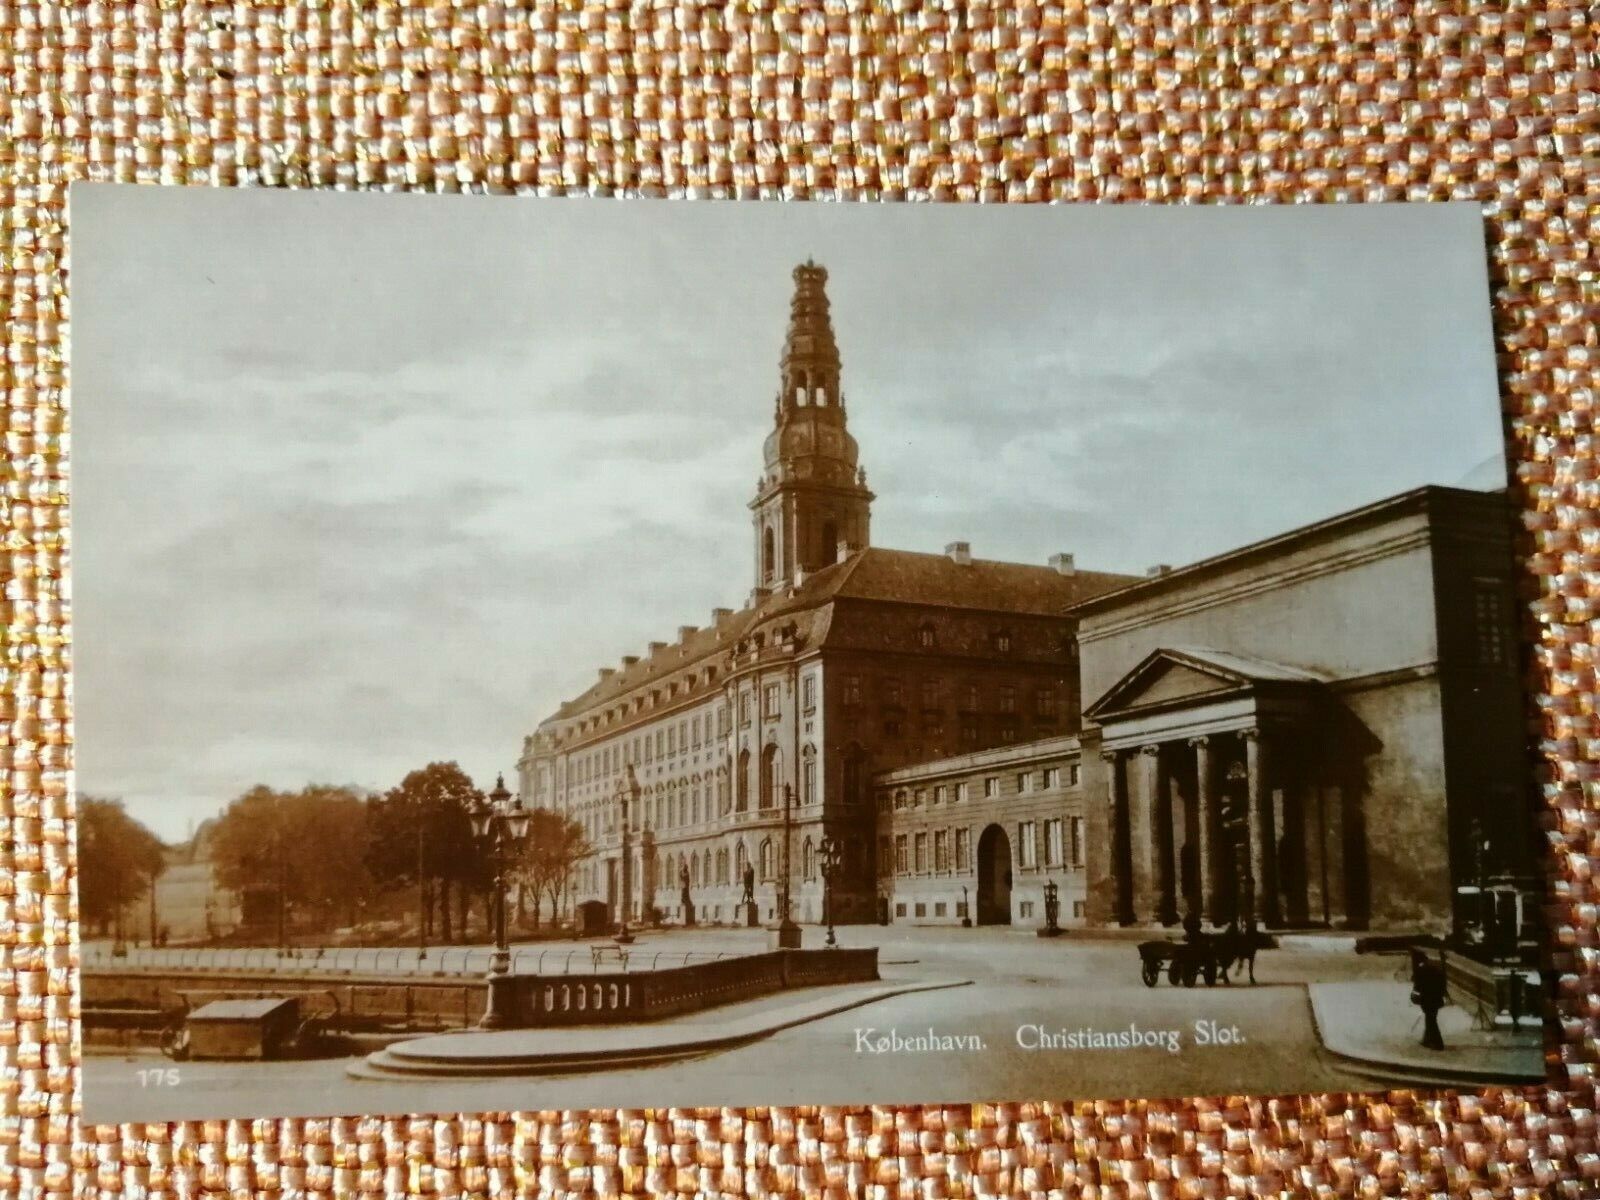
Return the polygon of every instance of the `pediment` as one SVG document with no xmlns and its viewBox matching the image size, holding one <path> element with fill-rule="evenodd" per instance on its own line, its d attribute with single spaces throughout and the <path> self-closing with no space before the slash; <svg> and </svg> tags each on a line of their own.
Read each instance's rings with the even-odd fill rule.
<svg viewBox="0 0 1600 1200">
<path fill-rule="evenodd" d="M 1214 697 L 1247 686 L 1248 681 L 1222 672 L 1205 669 L 1164 656 L 1157 653 L 1126 675 L 1091 706 L 1087 715 L 1097 718 L 1107 713 L 1158 706 L 1163 707 Z"/>
</svg>

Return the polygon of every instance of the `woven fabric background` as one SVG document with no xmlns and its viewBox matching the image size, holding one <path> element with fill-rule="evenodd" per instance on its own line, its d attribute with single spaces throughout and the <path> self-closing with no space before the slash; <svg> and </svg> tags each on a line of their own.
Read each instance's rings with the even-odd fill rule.
<svg viewBox="0 0 1600 1200">
<path fill-rule="evenodd" d="M 0 808 L 0 1190 L 8 1196 L 440 1196 L 640 1192 L 947 1198 L 965 1196 L 1600 1195 L 1595 1109 L 1600 1005 L 1594 874 L 1600 843 L 1600 727 L 1595 716 L 1600 556 L 1593 436 L 1597 362 L 1596 193 L 1600 191 L 1600 15 L 1579 0 L 1063 0 L 1059 3 L 675 3 L 362 0 L 238 3 L 0 0 L 0 235 L 4 238 L 5 386 L 3 778 Z M 86 178 L 178 184 L 951 201 L 1358 202 L 1477 198 L 1488 220 L 1504 400 L 1523 504 L 1531 665 L 1530 735 L 1547 810 L 1558 992 L 1548 1087 L 1520 1092 L 1071 1104 L 1050 1101 L 933 1109 L 542 1113 L 85 1128 L 76 1119 L 74 1038 L 67 491 L 68 182 Z"/>
</svg>

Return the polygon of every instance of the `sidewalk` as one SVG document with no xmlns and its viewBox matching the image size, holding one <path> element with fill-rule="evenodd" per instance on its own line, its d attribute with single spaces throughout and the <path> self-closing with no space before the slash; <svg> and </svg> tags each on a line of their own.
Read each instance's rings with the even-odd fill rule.
<svg viewBox="0 0 1600 1200">
<path fill-rule="evenodd" d="M 1521 1029 L 1475 1030 L 1471 1014 L 1453 1004 L 1440 1011 L 1439 1021 L 1446 1049 L 1434 1052 L 1420 1045 L 1423 1025 L 1421 1011 L 1410 1002 L 1410 984 L 1394 980 L 1307 984 L 1316 1028 L 1325 1049 L 1359 1074 L 1390 1084 L 1451 1087 L 1538 1082 L 1545 1078 L 1542 1024 L 1536 1020 L 1524 1022 Z"/>
<path fill-rule="evenodd" d="M 970 980 L 889 981 L 808 988 L 777 998 L 771 996 L 659 1021 L 621 1025 L 586 1025 L 538 1029 L 463 1032 L 416 1038 L 394 1043 L 351 1065 L 347 1073 L 356 1079 L 441 1078 L 555 1074 L 609 1067 L 634 1067 L 707 1053 L 764 1038 L 792 1027 L 895 996 L 967 985 Z"/>
</svg>

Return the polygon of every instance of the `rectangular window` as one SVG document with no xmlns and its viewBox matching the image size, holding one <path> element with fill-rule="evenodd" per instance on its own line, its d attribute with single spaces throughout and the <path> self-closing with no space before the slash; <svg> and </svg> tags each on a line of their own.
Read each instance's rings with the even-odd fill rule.
<svg viewBox="0 0 1600 1200">
<path fill-rule="evenodd" d="M 914 908 L 916 918 L 921 918 L 926 916 L 926 906 L 925 902 L 916 902 Z"/>
<path fill-rule="evenodd" d="M 817 678 L 814 674 L 807 674 L 803 681 L 803 707 L 806 712 L 813 712 L 816 706 Z"/>
<path fill-rule="evenodd" d="M 924 708 L 937 708 L 940 704 L 940 692 L 938 680 L 928 680 L 923 682 L 921 689 L 921 701 Z"/>
<path fill-rule="evenodd" d="M 934 869 L 941 873 L 948 872 L 950 868 L 949 853 L 949 841 L 948 832 L 944 830 L 936 830 L 933 837 L 934 859 Z"/>
<path fill-rule="evenodd" d="M 909 800 L 908 792 L 904 789 L 900 789 L 895 792 L 894 799 L 894 807 L 897 812 L 907 807 Z"/>
<path fill-rule="evenodd" d="M 680 750 L 687 752 L 689 745 L 689 722 L 686 718 L 680 721 L 678 729 L 678 743 Z"/>
<path fill-rule="evenodd" d="M 970 684 L 966 687 L 964 709 L 968 712 L 978 712 L 980 708 L 980 698 L 978 685 Z"/>
<path fill-rule="evenodd" d="M 647 734 L 644 737 L 644 762 L 649 763 L 653 761 L 653 740 L 651 736 Z"/>
<path fill-rule="evenodd" d="M 858 706 L 861 702 L 861 678 L 857 675 L 847 675 L 844 680 L 842 700 L 845 706 Z"/>
<path fill-rule="evenodd" d="M 1019 731 L 1017 722 L 1014 717 L 1002 717 L 998 724 L 998 731 L 999 739 L 1002 744 L 1012 744 L 1018 739 Z"/>
<path fill-rule="evenodd" d="M 1022 772 L 1017 774 L 1016 779 L 1016 789 L 1018 793 L 1026 793 L 1032 790 L 1032 778 L 1030 772 Z"/>
<path fill-rule="evenodd" d="M 1038 852 L 1035 824 L 1032 820 L 1018 823 L 1018 857 L 1019 865 L 1024 868 L 1036 868 L 1038 864 Z"/>
<path fill-rule="evenodd" d="M 914 790 L 912 802 L 913 807 L 925 807 L 927 794 L 925 789 L 918 789 Z"/>
<path fill-rule="evenodd" d="M 1069 817 L 1069 865 L 1081 868 L 1084 864 L 1084 818 L 1080 816 Z"/>
<path fill-rule="evenodd" d="M 962 827 L 955 830 L 954 846 L 955 850 L 955 870 L 964 872 L 970 870 L 970 829 Z"/>
<path fill-rule="evenodd" d="M 1073 903 L 1072 914 L 1075 919 L 1082 919 L 1086 916 L 1085 906 L 1085 902 L 1081 900 L 1075 900 Z"/>
<path fill-rule="evenodd" d="M 665 757 L 664 751 L 666 734 L 664 730 L 658 729 L 655 733 L 655 753 L 657 758 Z"/>
<path fill-rule="evenodd" d="M 1034 905 L 1032 901 L 1020 901 L 1018 904 L 1018 916 L 1023 919 L 1028 919 L 1033 917 L 1034 909 Z"/>
<path fill-rule="evenodd" d="M 965 918 L 968 914 L 968 905 L 966 901 L 955 901 L 956 916 L 959 918 Z"/>
<path fill-rule="evenodd" d="M 980 730 L 978 718 L 974 715 L 967 714 L 960 717 L 960 739 L 962 746 L 969 748 L 975 748 L 980 740 Z"/>
<path fill-rule="evenodd" d="M 769 719 L 779 717 L 781 709 L 781 692 L 778 684 L 767 684 L 764 690 L 764 715 Z"/>
<path fill-rule="evenodd" d="M 1059 867 L 1063 865 L 1064 857 L 1062 820 L 1058 817 L 1045 820 L 1045 863 L 1047 867 Z"/>
<path fill-rule="evenodd" d="M 925 874 L 928 869 L 928 836 L 926 832 L 916 832 L 914 840 L 914 866 L 917 874 Z"/>
<path fill-rule="evenodd" d="M 883 732 L 886 737 L 899 737 L 902 731 L 902 723 L 898 718 L 892 717 L 886 717 L 883 722 Z"/>
<path fill-rule="evenodd" d="M 725 705 L 719 707 L 717 713 L 717 726 L 719 736 L 725 736 L 732 730 L 731 709 Z"/>
<path fill-rule="evenodd" d="M 746 691 L 739 695 L 739 719 L 741 726 L 750 725 L 752 712 L 752 704 L 750 692 Z"/>
<path fill-rule="evenodd" d="M 969 784 L 966 782 L 959 782 L 955 788 L 955 802 L 960 803 L 969 800 Z"/>
<path fill-rule="evenodd" d="M 878 872 L 881 877 L 886 877 L 893 873 L 895 865 L 893 845 L 891 839 L 887 836 L 880 836 L 878 840 Z"/>
<path fill-rule="evenodd" d="M 883 682 L 883 698 L 885 705 L 892 707 L 900 707 L 903 703 L 903 691 L 901 682 L 897 679 L 888 679 Z"/>
<path fill-rule="evenodd" d="M 1502 666 L 1507 658 L 1506 616 L 1503 589 L 1499 582 L 1491 579 L 1474 579 L 1473 584 L 1473 611 L 1476 661 L 1479 666 Z"/>
<path fill-rule="evenodd" d="M 932 791 L 932 803 L 936 805 L 944 803 L 948 797 L 948 790 L 946 785 L 936 785 Z"/>
<path fill-rule="evenodd" d="M 895 838 L 895 869 L 897 874 L 902 875 L 908 874 L 910 869 L 909 848 L 909 840 L 906 834 L 898 834 Z"/>
<path fill-rule="evenodd" d="M 676 753 L 676 729 L 670 726 L 666 730 L 666 752 L 669 756 Z"/>
<path fill-rule="evenodd" d="M 693 719 L 692 726 L 693 747 L 698 748 L 702 745 L 702 721 L 701 717 L 697 716 Z"/>
<path fill-rule="evenodd" d="M 890 793 L 884 791 L 877 794 L 877 808 L 880 813 L 888 812 L 890 809 Z"/>
<path fill-rule="evenodd" d="M 1035 715 L 1040 721 L 1053 722 L 1057 717 L 1057 694 L 1054 688 L 1042 687 L 1037 689 L 1034 694 L 1035 708 Z"/>
<path fill-rule="evenodd" d="M 905 902 L 897 902 L 896 907 L 896 917 L 905 917 L 907 914 L 907 906 Z"/>
<path fill-rule="evenodd" d="M 937 917 L 943 917 L 947 915 L 947 903 L 943 901 L 936 901 L 934 907 L 934 915 Z"/>
<path fill-rule="evenodd" d="M 1000 688 L 999 695 L 999 712 L 1007 714 L 1016 713 L 1016 687 L 1009 685 L 1005 685 Z"/>
<path fill-rule="evenodd" d="M 1081 778 L 1080 773 L 1080 765 L 1076 763 L 1068 765 L 1067 772 L 1067 782 L 1068 786 L 1078 786 Z"/>
<path fill-rule="evenodd" d="M 985 777 L 983 781 L 983 798 L 990 799 L 998 797 L 1000 790 L 1000 782 L 998 777 Z"/>
<path fill-rule="evenodd" d="M 1061 776 L 1060 769 L 1055 767 L 1045 768 L 1042 774 L 1042 785 L 1047 790 L 1059 788 L 1061 784 Z"/>
</svg>

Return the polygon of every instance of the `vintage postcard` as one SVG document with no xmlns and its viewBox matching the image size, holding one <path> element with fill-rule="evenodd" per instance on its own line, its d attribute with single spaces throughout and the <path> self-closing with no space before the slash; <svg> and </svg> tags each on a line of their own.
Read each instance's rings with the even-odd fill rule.
<svg viewBox="0 0 1600 1200">
<path fill-rule="evenodd" d="M 84 1116 L 93 1122 L 506 1109 L 945 1102 L 1469 1086 L 1541 1078 L 1540 877 L 1506 474 L 1479 210 L 1470 204 L 1207 209 L 778 204 L 283 193 L 89 186 L 71 192 L 71 558 Z"/>
</svg>

